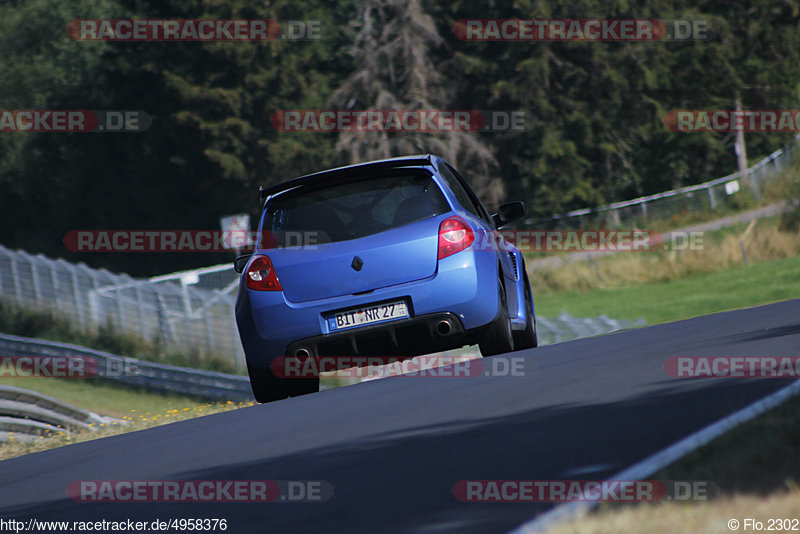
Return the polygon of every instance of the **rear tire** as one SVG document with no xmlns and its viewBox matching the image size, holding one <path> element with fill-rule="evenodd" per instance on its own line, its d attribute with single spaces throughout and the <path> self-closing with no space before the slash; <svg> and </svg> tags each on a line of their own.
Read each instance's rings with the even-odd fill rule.
<svg viewBox="0 0 800 534">
<path fill-rule="evenodd" d="M 525 302 L 526 324 L 525 330 L 513 332 L 515 350 L 520 350 L 534 348 L 538 347 L 538 338 L 532 304 L 532 296 L 527 275 L 525 275 Z"/>
<path fill-rule="evenodd" d="M 502 280 L 498 280 L 499 303 L 497 316 L 494 321 L 487 326 L 481 333 L 479 341 L 479 346 L 481 354 L 485 357 L 514 351 L 514 342 L 507 307 L 505 289 Z"/>
<path fill-rule="evenodd" d="M 270 370 L 252 366 L 248 363 L 247 367 L 254 398 L 259 403 L 265 403 L 280 400 L 286 398 L 288 394 L 283 380 L 274 376 Z"/>
</svg>

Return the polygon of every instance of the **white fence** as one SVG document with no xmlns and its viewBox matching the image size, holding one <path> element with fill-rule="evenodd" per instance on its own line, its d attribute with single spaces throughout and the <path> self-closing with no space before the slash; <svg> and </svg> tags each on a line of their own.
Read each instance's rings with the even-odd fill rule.
<svg viewBox="0 0 800 534">
<path fill-rule="evenodd" d="M 594 228 L 607 226 L 618 227 L 624 225 L 639 224 L 648 219 L 665 219 L 677 214 L 706 210 L 715 210 L 729 203 L 740 190 L 749 190 L 757 199 L 761 194 L 765 183 L 790 165 L 800 144 L 800 133 L 793 142 L 774 152 L 744 172 L 738 172 L 700 184 L 594 208 L 586 208 L 536 220 L 529 219 L 524 222 L 528 225 L 550 229 L 573 229 Z"/>
<path fill-rule="evenodd" d="M 118 332 L 134 334 L 163 347 L 173 347 L 185 351 L 196 351 L 199 357 L 214 356 L 229 360 L 237 370 L 243 370 L 244 362 L 233 313 L 238 277 L 229 264 L 149 279 L 138 279 L 67 262 L 0 247 L 0 298 L 11 301 L 20 307 L 49 310 L 68 320 L 84 332 L 109 324 Z"/>
</svg>

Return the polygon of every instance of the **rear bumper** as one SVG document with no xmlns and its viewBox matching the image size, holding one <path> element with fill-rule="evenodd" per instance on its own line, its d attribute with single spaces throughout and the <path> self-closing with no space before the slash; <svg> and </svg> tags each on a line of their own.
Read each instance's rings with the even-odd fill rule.
<svg viewBox="0 0 800 534">
<path fill-rule="evenodd" d="M 287 351 L 288 355 L 334 356 L 414 356 L 461 346 L 469 333 L 465 331 L 461 322 L 455 314 L 448 312 L 421 315 L 405 319 L 329 334 L 302 339 L 290 344 Z"/>
<path fill-rule="evenodd" d="M 250 365 L 265 368 L 278 356 L 293 356 L 299 348 L 306 348 L 311 355 L 360 355 L 414 356 L 475 343 L 477 329 L 491 322 L 497 316 L 497 259 L 494 253 L 476 252 L 469 249 L 439 261 L 436 273 L 429 278 L 374 290 L 366 294 L 352 295 L 299 303 L 289 302 L 281 291 L 254 291 L 240 285 L 236 306 L 236 319 L 245 355 Z M 412 317 L 332 333 L 325 318 L 332 311 L 395 299 L 406 300 Z M 444 336 L 435 333 L 436 326 L 442 319 L 451 323 L 452 333 Z"/>
</svg>

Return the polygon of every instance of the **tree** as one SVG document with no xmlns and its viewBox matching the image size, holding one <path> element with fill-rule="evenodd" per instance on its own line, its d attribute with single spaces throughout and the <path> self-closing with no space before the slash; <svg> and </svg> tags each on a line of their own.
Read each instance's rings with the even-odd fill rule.
<svg viewBox="0 0 800 534">
<path fill-rule="evenodd" d="M 352 48 L 353 70 L 331 98 L 332 104 L 338 108 L 364 110 L 445 110 L 452 104 L 455 84 L 441 73 L 434 51 L 445 44 L 432 17 L 424 12 L 419 0 L 365 0 L 355 26 L 356 31 Z M 502 181 L 497 176 L 497 162 L 490 146 L 475 133 L 457 132 L 433 133 L 411 132 L 340 132 L 336 145 L 337 158 L 344 164 L 417 153 L 435 153 L 442 156 L 465 174 L 480 196 L 490 204 L 497 204 L 503 197 Z"/>
<path fill-rule="evenodd" d="M 10 55 L 0 60 L 7 84 L 2 91 L 14 91 L 15 98 L 3 100 L 14 109 L 142 109 L 154 118 L 149 130 L 139 133 L 47 133 L 7 134 L 0 138 L 5 148 L 0 164 L 0 183 L 8 186 L 0 201 L 4 228 L 15 228 L 15 233 L 3 236 L 3 244 L 139 275 L 150 275 L 229 260 L 228 254 L 171 254 L 166 262 L 164 254 L 78 254 L 66 252 L 61 238 L 73 229 L 217 229 L 220 216 L 244 211 L 256 213 L 255 195 L 258 185 L 267 185 L 329 166 L 334 140 L 320 136 L 283 135 L 272 128 L 268 119 L 275 110 L 323 106 L 331 94 L 330 80 L 342 67 L 340 19 L 349 17 L 345 11 L 334 14 L 320 2 L 309 0 L 298 6 L 288 0 L 275 2 L 268 8 L 253 8 L 249 2 L 129 1 L 124 4 L 98 0 L 77 10 L 52 0 L 31 0 L 22 7 L 9 8 L 3 21 L 9 31 L 3 35 Z M 76 18 L 229 18 L 320 19 L 328 27 L 323 41 L 219 42 L 96 42 L 72 40 L 65 31 L 68 22 Z"/>
</svg>

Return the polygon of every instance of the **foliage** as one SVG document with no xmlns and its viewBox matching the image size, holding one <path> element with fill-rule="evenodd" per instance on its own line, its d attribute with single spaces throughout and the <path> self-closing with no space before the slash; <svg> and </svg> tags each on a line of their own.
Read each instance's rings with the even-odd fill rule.
<svg viewBox="0 0 800 534">
<path fill-rule="evenodd" d="M 220 216 L 244 212 L 257 216 L 256 188 L 341 163 L 377 156 L 431 151 L 451 159 L 492 203 L 517 198 L 525 200 L 533 217 L 620 200 L 704 181 L 736 170 L 732 133 L 672 133 L 662 122 L 666 111 L 682 109 L 731 109 L 738 94 L 744 109 L 797 109 L 800 92 L 800 0 L 654 0 L 475 1 L 433 2 L 386 0 L 350 0 L 336 4 L 319 0 L 277 0 L 257 4 L 243 0 L 89 0 L 75 5 L 54 0 L 0 1 L 0 68 L 2 109 L 130 109 L 146 111 L 154 118 L 149 130 L 139 133 L 25 133 L 0 135 L 0 243 L 141 276 L 229 261 L 227 254 L 79 254 L 67 252 L 61 240 L 72 229 L 217 229 Z M 404 109 L 488 109 L 526 112 L 530 129 L 521 132 L 462 134 L 349 134 L 277 132 L 268 121 L 275 110 L 344 108 L 376 109 L 388 105 Z M 470 42 L 458 40 L 451 31 L 456 20 L 474 18 L 547 18 L 620 18 L 703 19 L 719 27 L 719 36 L 711 41 L 665 42 Z M 279 39 L 267 42 L 93 42 L 73 40 L 64 32 L 68 21 L 83 18 L 266 18 L 323 21 L 323 39 L 298 41 Z M 746 134 L 751 163 L 788 141 L 789 134 Z"/>
</svg>

